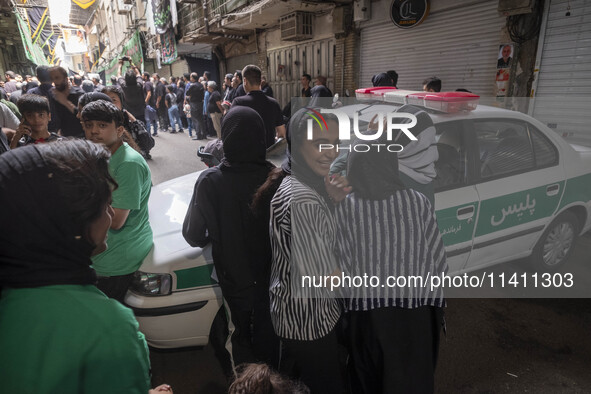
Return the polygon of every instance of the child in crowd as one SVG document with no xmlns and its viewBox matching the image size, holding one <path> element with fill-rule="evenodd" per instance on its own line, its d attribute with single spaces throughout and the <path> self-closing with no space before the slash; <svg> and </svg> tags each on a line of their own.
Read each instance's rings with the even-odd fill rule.
<svg viewBox="0 0 591 394">
<path fill-rule="evenodd" d="M 151 159 L 149 152 L 154 146 L 155 144 L 154 140 L 148 131 L 147 131 L 143 122 L 137 119 L 127 110 L 123 109 L 125 101 L 122 87 L 116 85 L 112 85 L 103 88 L 101 92 L 108 96 L 116 107 L 123 112 L 124 120 L 124 126 L 140 149 L 145 159 Z"/>
<path fill-rule="evenodd" d="M 229 389 L 229 394 L 256 394 L 260 393 L 273 394 L 309 394 L 310 390 L 302 383 L 291 380 L 272 370 L 271 367 L 265 364 L 244 364 L 238 367 L 238 374 Z"/>
<path fill-rule="evenodd" d="M 177 132 L 175 124 L 178 125 L 178 132 L 184 132 L 180 115 L 179 109 L 177 105 L 177 97 L 173 84 L 166 87 L 168 92 L 165 97 L 165 103 L 168 111 L 169 121 L 172 128 L 171 134 Z"/>
<path fill-rule="evenodd" d="M 108 166 L 118 185 L 112 196 L 113 218 L 108 237 L 108 249 L 93 258 L 93 266 L 99 276 L 97 287 L 110 297 L 122 302 L 135 272 L 139 267 L 153 245 L 152 231 L 150 226 L 147 206 L 151 188 L 151 173 L 144 159 L 121 138 L 125 130 L 123 113 L 114 104 L 101 100 L 88 103 L 82 110 L 81 119 L 88 140 L 105 145 L 112 155 Z"/>
<path fill-rule="evenodd" d="M 48 131 L 48 127 L 51 117 L 49 103 L 45 97 L 33 94 L 22 96 L 17 103 L 19 110 L 23 116 L 23 119 L 17 128 L 16 132 L 11 141 L 11 149 L 22 146 L 59 140 L 61 138 L 56 134 Z"/>
</svg>

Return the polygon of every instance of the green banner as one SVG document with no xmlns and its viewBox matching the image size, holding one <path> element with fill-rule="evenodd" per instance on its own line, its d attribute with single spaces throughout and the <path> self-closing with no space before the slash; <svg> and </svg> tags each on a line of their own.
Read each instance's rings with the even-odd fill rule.
<svg viewBox="0 0 591 394">
<path fill-rule="evenodd" d="M 26 57 L 32 62 L 36 65 L 47 65 L 48 63 L 41 48 L 37 45 L 32 43 L 32 41 L 29 30 L 25 22 L 22 18 L 19 12 L 15 12 L 18 27 L 21 38 L 24 48 Z"/>
<path fill-rule="evenodd" d="M 137 66 L 143 73 L 144 67 L 144 63 L 139 32 L 136 32 L 124 46 L 120 54 L 110 61 L 107 66 L 99 69 L 95 72 L 105 72 L 105 82 L 110 80 L 111 76 L 117 76 L 118 66 L 119 59 L 124 56 L 129 56 L 132 60 L 133 64 Z M 129 62 L 125 62 L 122 71 L 122 75 L 124 74 L 129 66 Z"/>
</svg>

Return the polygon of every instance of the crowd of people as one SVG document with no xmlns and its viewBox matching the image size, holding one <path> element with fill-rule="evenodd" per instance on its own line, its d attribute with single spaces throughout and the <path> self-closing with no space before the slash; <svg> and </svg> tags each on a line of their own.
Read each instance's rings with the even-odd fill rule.
<svg viewBox="0 0 591 394">
<path fill-rule="evenodd" d="M 287 120 L 259 68 L 253 64 L 225 77 L 220 91 L 208 72 L 187 74 L 167 81 L 154 74 L 142 73 L 132 64 L 122 77 L 123 59 L 117 77 L 104 87 L 96 77 L 84 91 L 78 78 L 70 79 L 63 67 L 37 67 L 38 87 L 27 81 L 16 101 L 16 112 L 3 110 L 0 164 L 0 202 L 8 208 L 0 229 L 0 370 L 7 372 L 2 387 L 11 392 L 39 393 L 148 392 L 151 383 L 147 345 L 130 310 L 122 305 L 128 287 L 153 244 L 148 209 L 152 178 L 146 160 L 158 132 L 187 132 L 194 140 L 216 135 L 223 145 L 221 164 L 200 173 L 181 231 L 189 245 L 199 247 L 211 244 L 216 276 L 222 291 L 224 313 L 218 314 L 228 324 L 219 361 L 235 379 L 229 393 L 319 393 L 432 392 L 445 302 L 442 292 L 384 288 L 356 288 L 300 285 L 303 274 L 329 278 L 341 275 L 438 275 L 447 269 L 444 249 L 435 218 L 432 185 L 436 155 L 433 151 L 434 126 L 422 109 L 406 105 L 403 112 L 416 114 L 418 142 L 396 137 L 407 153 L 351 154 L 345 158 L 343 172 L 330 169 L 338 154 L 335 149 L 318 150 L 320 144 L 338 145 L 338 118 L 326 113 L 324 126 L 314 123 L 311 136 L 307 130 L 307 107 L 296 112 Z M 332 97 L 324 76 L 318 76 L 313 87 L 311 75 L 303 74 L 301 97 Z M 287 158 L 278 169 L 266 159 L 266 150 L 280 137 L 287 138 Z M 396 84 L 389 72 L 374 77 L 374 84 Z M 18 88 L 8 78 L 3 88 L 11 101 Z M 149 393 L 173 392 L 169 385 L 159 385 Z"/>
</svg>

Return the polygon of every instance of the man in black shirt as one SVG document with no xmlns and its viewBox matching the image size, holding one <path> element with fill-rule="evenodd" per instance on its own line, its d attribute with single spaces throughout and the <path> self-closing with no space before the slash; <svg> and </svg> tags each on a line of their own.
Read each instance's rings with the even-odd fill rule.
<svg viewBox="0 0 591 394">
<path fill-rule="evenodd" d="M 221 119 L 223 108 L 221 104 L 222 102 L 221 94 L 216 90 L 218 84 L 214 81 L 208 81 L 208 90 L 210 94 L 208 102 L 207 110 L 211 118 L 218 139 L 221 139 Z"/>
<path fill-rule="evenodd" d="M 327 80 L 327 78 L 323 76 L 320 75 L 316 77 L 315 87 L 311 89 L 311 97 L 332 97 L 333 95 L 329 88 L 326 86 Z"/>
<path fill-rule="evenodd" d="M 155 92 L 156 104 L 156 108 L 158 115 L 159 120 L 160 130 L 164 132 L 168 131 L 169 123 L 167 108 L 166 108 L 164 100 L 165 100 L 166 92 L 165 80 L 160 79 L 159 75 L 155 72 L 152 76 L 155 83 L 156 83 Z"/>
<path fill-rule="evenodd" d="M 157 113 L 155 107 L 155 101 L 154 88 L 152 83 L 150 80 L 150 75 L 148 72 L 144 72 L 142 76 L 143 82 L 143 88 L 145 99 L 146 108 L 145 112 L 146 128 L 149 133 L 152 126 L 152 135 L 157 137 L 157 132 L 158 130 L 156 121 L 157 117 Z"/>
<path fill-rule="evenodd" d="M 311 81 L 311 76 L 308 74 L 303 74 L 300 80 L 302 85 L 301 93 L 301 97 L 311 97 L 311 89 L 310 85 Z"/>
<path fill-rule="evenodd" d="M 261 79 L 261 88 L 262 92 L 266 94 L 268 96 L 273 98 L 273 91 L 270 85 L 268 85 L 266 78 L 267 77 L 262 76 Z"/>
<path fill-rule="evenodd" d="M 195 136 L 193 139 L 197 140 L 206 138 L 203 120 L 203 111 L 204 89 L 202 84 L 198 81 L 199 77 L 197 73 L 191 73 L 190 78 L 191 85 L 186 93 L 186 99 L 189 103 L 191 108 L 191 116 L 193 128 L 195 129 Z"/>
<path fill-rule="evenodd" d="M 232 84 L 233 74 L 228 73 L 230 74 L 226 74 L 225 78 L 225 82 L 224 84 L 225 86 L 223 96 L 223 100 L 232 102 L 229 98 L 230 98 L 233 90 Z"/>
<path fill-rule="evenodd" d="M 279 103 L 274 99 L 264 94 L 261 90 L 261 69 L 254 65 L 248 65 L 241 71 L 244 78 L 244 88 L 248 95 L 240 97 L 236 97 L 231 106 L 246 106 L 252 108 L 260 115 L 264 122 L 266 134 L 266 144 L 267 148 L 274 144 L 276 135 L 279 137 L 285 137 L 286 133 L 284 122 Z"/>
<path fill-rule="evenodd" d="M 84 93 L 80 88 L 70 85 L 67 72 L 63 67 L 50 67 L 49 72 L 51 80 L 55 86 L 52 90 L 55 110 L 58 116 L 58 129 L 63 137 L 69 137 L 84 138 L 85 135 L 79 119 L 77 118 L 78 100 Z"/>
<path fill-rule="evenodd" d="M 234 93 L 232 97 L 232 103 L 235 98 L 243 96 L 247 94 L 243 85 L 243 74 L 240 70 L 236 71 L 234 76 L 237 78 L 238 86 L 234 91 Z"/>
</svg>

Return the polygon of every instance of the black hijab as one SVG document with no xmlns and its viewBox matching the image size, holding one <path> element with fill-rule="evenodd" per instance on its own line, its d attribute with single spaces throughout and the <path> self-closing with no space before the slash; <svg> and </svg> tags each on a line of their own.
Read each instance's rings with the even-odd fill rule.
<svg viewBox="0 0 591 394">
<path fill-rule="evenodd" d="M 397 191 L 402 190 L 406 188 L 399 175 L 397 154 L 386 149 L 380 149 L 379 151 L 361 152 L 352 151 L 348 157 L 347 178 L 355 194 L 365 199 L 374 200 L 384 200 Z M 384 137 L 376 142 L 388 145 L 388 142 Z M 365 143 L 361 140 L 357 140 L 352 144 Z"/>
<path fill-rule="evenodd" d="M 305 140 L 307 135 L 307 121 L 309 117 L 307 108 L 302 108 L 293 115 L 290 121 L 287 134 L 288 144 L 288 148 L 286 153 L 287 157 L 282 165 L 282 169 L 288 174 L 293 175 L 301 182 L 323 197 L 330 207 L 334 205 L 329 196 L 324 182 L 324 178 L 316 174 L 307 164 L 303 156 L 298 149 Z M 296 143 L 295 150 L 293 144 L 294 140 Z"/>
<path fill-rule="evenodd" d="M 232 106 L 222 120 L 221 128 L 224 156 L 222 160 L 222 165 L 226 167 L 235 167 L 245 163 L 260 164 L 267 164 L 266 159 L 265 127 L 262 118 L 256 111 L 249 107 L 241 106 Z"/>
<path fill-rule="evenodd" d="M 393 81 L 392 80 L 388 74 L 384 73 L 379 73 L 381 74 L 377 74 L 372 77 L 372 83 L 374 87 L 394 87 Z"/>
<path fill-rule="evenodd" d="M 43 160 L 41 149 L 35 145 L 30 145 L 6 153 L 0 156 L 0 204 L 3 208 L 2 219 L 0 223 L 0 287 L 12 287 L 17 288 L 64 284 L 93 284 L 97 281 L 95 272 L 91 267 L 90 255 L 94 247 L 77 232 L 57 183 L 58 171 Z"/>
<path fill-rule="evenodd" d="M 103 100 L 112 103 L 112 99 L 107 95 L 101 92 L 95 92 L 86 93 L 80 96 L 79 99 L 78 103 L 83 107 L 87 105 L 88 103 L 93 102 L 99 100 Z"/>
</svg>

